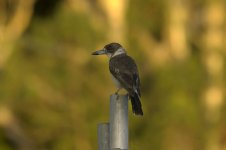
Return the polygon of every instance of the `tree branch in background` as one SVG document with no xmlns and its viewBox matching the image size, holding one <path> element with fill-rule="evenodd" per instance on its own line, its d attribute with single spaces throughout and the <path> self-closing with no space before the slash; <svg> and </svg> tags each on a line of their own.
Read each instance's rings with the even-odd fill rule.
<svg viewBox="0 0 226 150">
<path fill-rule="evenodd" d="M 4 0 L 1 2 L 2 4 L 1 8 L 2 6 L 1 13 L 5 15 L 0 16 L 2 17 L 4 21 L 0 23 L 0 43 L 1 47 L 0 52 L 1 53 L 0 58 L 0 68 L 4 67 L 4 65 L 9 58 L 13 50 L 14 42 L 21 36 L 28 26 L 32 17 L 33 12 L 33 8 L 35 0 L 28 0 L 24 1 L 24 0 L 13 1 Z M 13 9 L 15 5 L 15 10 L 10 10 L 11 6 L 12 6 Z M 12 16 L 7 14 L 12 13 Z M 9 16 L 11 18 L 6 18 Z"/>
<path fill-rule="evenodd" d="M 167 32 L 168 40 L 170 47 L 170 51 L 173 57 L 179 60 L 182 60 L 188 57 L 189 51 L 188 51 L 186 26 L 187 24 L 188 13 L 188 9 L 186 3 L 186 1 L 180 0 L 176 0 L 172 1 L 169 1 L 168 4 L 168 9 L 169 17 L 167 21 L 168 21 Z"/>
<path fill-rule="evenodd" d="M 204 15 L 204 23 L 206 26 L 206 31 L 203 36 L 203 59 L 205 67 L 207 71 L 208 77 L 208 84 L 204 93 L 204 104 L 206 108 L 206 121 L 209 126 L 207 133 L 207 137 L 206 146 L 207 150 L 218 150 L 222 149 L 220 145 L 220 124 L 221 109 L 222 107 L 224 96 L 224 91 L 223 87 L 224 81 L 223 77 L 224 69 L 224 63 L 223 48 L 224 44 L 223 40 L 224 34 L 224 22 L 225 14 L 224 1 L 214 1 L 216 2 L 209 1 L 206 5 Z"/>
</svg>

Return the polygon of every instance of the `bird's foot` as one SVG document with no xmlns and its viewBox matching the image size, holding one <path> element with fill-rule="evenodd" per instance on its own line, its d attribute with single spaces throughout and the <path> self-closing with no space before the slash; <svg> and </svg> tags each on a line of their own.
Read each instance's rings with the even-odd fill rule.
<svg viewBox="0 0 226 150">
<path fill-rule="evenodd" d="M 116 98 L 117 101 L 119 99 L 119 95 L 118 92 L 115 92 Z"/>
<path fill-rule="evenodd" d="M 121 89 L 120 87 L 115 93 L 116 97 L 116 100 L 120 99 L 119 98 L 119 94 L 118 94 Z"/>
</svg>

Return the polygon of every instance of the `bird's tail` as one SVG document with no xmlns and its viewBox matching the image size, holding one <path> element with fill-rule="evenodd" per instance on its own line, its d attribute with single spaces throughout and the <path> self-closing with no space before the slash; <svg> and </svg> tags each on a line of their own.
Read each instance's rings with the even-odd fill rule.
<svg viewBox="0 0 226 150">
<path fill-rule="evenodd" d="M 140 99 L 137 93 L 135 93 L 132 95 L 134 96 L 130 95 L 132 107 L 133 112 L 135 115 L 139 115 L 143 116 L 143 115 L 142 107 Z"/>
</svg>

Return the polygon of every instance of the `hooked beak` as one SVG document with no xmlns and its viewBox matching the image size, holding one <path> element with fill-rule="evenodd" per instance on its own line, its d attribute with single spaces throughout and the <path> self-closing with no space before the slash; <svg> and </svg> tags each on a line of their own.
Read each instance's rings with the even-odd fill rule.
<svg viewBox="0 0 226 150">
<path fill-rule="evenodd" d="M 104 49 L 100 50 L 99 50 L 92 53 L 92 55 L 101 55 L 106 54 L 106 50 Z"/>
</svg>

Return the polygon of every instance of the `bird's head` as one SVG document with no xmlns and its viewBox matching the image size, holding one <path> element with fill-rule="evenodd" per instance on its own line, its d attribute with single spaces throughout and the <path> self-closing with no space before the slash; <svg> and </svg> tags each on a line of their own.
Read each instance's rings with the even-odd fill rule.
<svg viewBox="0 0 226 150">
<path fill-rule="evenodd" d="M 126 52 L 124 48 L 118 43 L 112 43 L 105 45 L 103 49 L 93 52 L 92 55 L 102 55 L 104 54 L 111 58 L 118 55 L 123 54 L 127 53 Z"/>
</svg>

